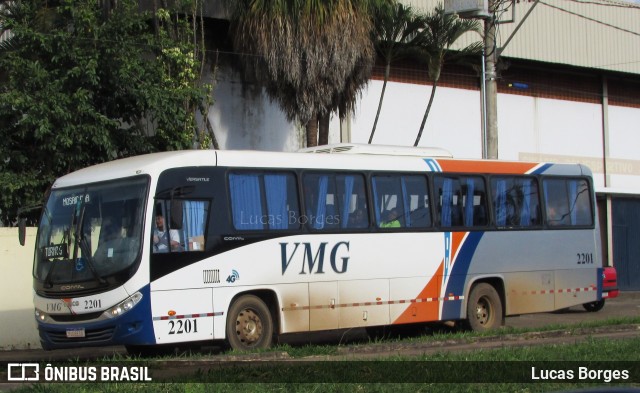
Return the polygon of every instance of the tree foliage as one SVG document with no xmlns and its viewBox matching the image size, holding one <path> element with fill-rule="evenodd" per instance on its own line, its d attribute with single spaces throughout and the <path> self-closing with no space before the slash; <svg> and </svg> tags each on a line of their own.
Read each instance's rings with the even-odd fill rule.
<svg viewBox="0 0 640 393">
<path fill-rule="evenodd" d="M 372 0 L 331 0 L 327 1 L 307 0 L 244 0 L 240 1 L 227 1 L 232 13 L 232 33 L 235 50 L 242 53 L 245 72 L 264 85 L 269 96 L 278 102 L 289 120 L 296 120 L 307 127 L 307 146 L 314 146 L 318 143 L 315 134 L 320 119 L 341 108 L 345 110 L 352 109 L 358 93 L 368 79 L 375 57 L 371 36 L 372 26 L 372 12 L 380 1 Z"/>
<path fill-rule="evenodd" d="M 414 11 L 411 6 L 402 4 L 396 1 L 381 6 L 375 13 L 374 24 L 375 28 L 374 41 L 378 54 L 385 63 L 384 81 L 376 115 L 368 143 L 371 144 L 375 133 L 388 81 L 390 75 L 391 63 L 401 58 L 415 53 L 419 47 L 425 27 L 425 19 L 423 15 Z"/>
<path fill-rule="evenodd" d="M 55 178 L 88 165 L 143 153 L 191 147 L 199 134 L 194 119 L 194 110 L 201 106 L 208 95 L 208 88 L 197 85 L 200 69 L 196 56 L 192 21 L 160 9 L 155 16 L 138 11 L 138 2 L 134 0 L 121 0 L 116 3 L 97 0 L 15 0 L 7 3 L 2 11 L 3 28 L 11 30 L 11 45 L 5 45 L 0 52 L 0 219 L 6 224 L 14 223 L 19 208 L 41 203 L 44 192 Z M 37 212 L 32 212 L 30 216 L 33 220 Z M 105 4 L 118 4 L 111 8 Z"/>
<path fill-rule="evenodd" d="M 418 146 L 432 105 L 438 83 L 445 61 L 481 53 L 482 43 L 477 41 L 458 51 L 450 51 L 451 46 L 463 35 L 473 31 L 480 33 L 480 24 L 477 20 L 469 19 L 460 19 L 457 15 L 445 13 L 444 7 L 440 3 L 433 11 L 425 16 L 425 27 L 421 36 L 420 44 L 423 60 L 426 61 L 428 74 L 433 84 L 429 100 L 415 141 L 413 146 Z"/>
</svg>

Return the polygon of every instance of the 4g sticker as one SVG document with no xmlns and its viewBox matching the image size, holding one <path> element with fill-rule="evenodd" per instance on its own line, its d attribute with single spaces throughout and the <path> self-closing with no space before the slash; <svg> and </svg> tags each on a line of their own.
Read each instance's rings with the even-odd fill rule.
<svg viewBox="0 0 640 393">
<path fill-rule="evenodd" d="M 232 274 L 229 275 L 226 280 L 227 283 L 233 283 L 238 280 L 239 280 L 240 277 L 238 272 L 236 270 L 232 270 Z"/>
</svg>

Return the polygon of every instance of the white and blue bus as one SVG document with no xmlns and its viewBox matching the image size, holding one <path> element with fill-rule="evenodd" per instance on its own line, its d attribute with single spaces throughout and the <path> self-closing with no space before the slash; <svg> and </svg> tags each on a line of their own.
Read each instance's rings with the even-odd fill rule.
<svg viewBox="0 0 640 393">
<path fill-rule="evenodd" d="M 42 346 L 49 349 L 120 344 L 138 350 L 147 346 L 225 340 L 234 349 L 266 348 L 281 334 L 361 327 L 367 328 L 439 321 L 462 321 L 476 331 L 501 327 L 505 316 L 556 310 L 603 300 L 600 244 L 591 171 L 583 165 L 452 159 L 445 151 L 434 149 L 409 149 L 339 145 L 292 153 L 240 151 L 175 151 L 128 158 L 86 168 L 61 177 L 52 186 L 40 220 L 33 271 L 35 312 Z"/>
</svg>

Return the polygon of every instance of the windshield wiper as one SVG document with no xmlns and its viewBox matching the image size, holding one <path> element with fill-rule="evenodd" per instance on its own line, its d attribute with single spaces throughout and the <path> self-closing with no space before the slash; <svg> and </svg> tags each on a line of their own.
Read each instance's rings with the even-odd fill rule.
<svg viewBox="0 0 640 393">
<path fill-rule="evenodd" d="M 83 258 L 86 259 L 89 268 L 92 274 L 97 281 L 102 285 L 107 284 L 107 281 L 101 276 L 98 273 L 93 262 L 93 258 L 91 254 L 91 251 L 84 233 L 84 216 L 86 208 L 86 203 L 83 203 L 80 213 L 80 217 L 77 223 L 76 228 L 75 239 L 76 245 L 74 246 L 74 250 L 73 261 L 77 261 L 77 253 L 78 245 L 82 252 Z"/>
<path fill-rule="evenodd" d="M 85 236 L 83 234 L 79 243 L 83 256 L 86 260 L 90 270 L 97 281 L 102 285 L 107 284 L 107 281 L 101 276 L 99 274 L 95 268 L 94 262 L 93 258 L 90 253 L 91 252 L 87 241 Z"/>
</svg>

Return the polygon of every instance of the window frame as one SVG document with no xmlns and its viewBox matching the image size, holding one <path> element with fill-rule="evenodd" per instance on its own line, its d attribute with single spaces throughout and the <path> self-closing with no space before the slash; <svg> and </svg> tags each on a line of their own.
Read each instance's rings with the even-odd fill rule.
<svg viewBox="0 0 640 393">
<path fill-rule="evenodd" d="M 494 227 L 492 207 L 487 203 L 491 196 L 490 191 L 487 187 L 488 182 L 487 175 L 483 173 L 449 172 L 438 172 L 433 174 L 432 179 L 433 207 L 434 223 L 438 231 L 448 232 L 449 231 L 462 231 L 466 232 L 481 231 L 485 231 Z M 440 210 L 441 203 L 437 183 L 437 178 L 456 178 L 462 185 L 462 179 L 471 178 L 479 180 L 483 186 L 484 196 L 483 204 L 485 212 L 485 221 L 484 225 L 480 225 L 474 224 L 470 226 L 464 225 L 464 213 L 462 216 L 462 225 L 443 226 Z"/>
<path fill-rule="evenodd" d="M 370 204 L 371 200 L 369 182 L 369 176 L 367 172 L 359 171 L 322 169 L 315 170 L 302 170 L 299 174 L 299 186 L 301 190 L 299 194 L 301 201 L 300 209 L 303 213 L 302 216 L 306 218 L 301 227 L 305 228 L 310 233 L 340 233 L 345 232 L 349 233 L 358 232 L 369 232 L 372 226 L 371 211 Z M 311 220 L 309 219 L 306 186 L 306 182 L 307 176 L 321 176 L 324 175 L 329 176 L 335 180 L 338 176 L 358 176 L 362 182 L 363 190 L 363 194 L 352 194 L 364 198 L 366 205 L 364 208 L 367 221 L 366 226 L 360 227 L 346 227 L 342 228 L 340 224 L 343 218 L 341 214 L 338 223 L 332 224 L 337 226 L 328 228 L 315 228 Z M 315 214 L 311 216 L 315 217 Z"/>
<path fill-rule="evenodd" d="M 286 228 L 271 228 L 268 219 L 266 223 L 262 223 L 262 228 L 251 229 L 237 228 L 234 219 L 234 205 L 232 192 L 231 179 L 231 175 L 257 175 L 259 179 L 260 206 L 263 212 L 267 212 L 261 216 L 269 216 L 266 188 L 265 186 L 264 177 L 268 175 L 284 175 L 294 180 L 294 184 L 290 189 L 287 184 L 287 196 L 291 193 L 295 193 L 294 198 L 296 205 L 298 217 L 302 209 L 300 187 L 300 180 L 296 171 L 276 168 L 271 169 L 247 168 L 238 168 L 234 167 L 227 170 L 225 174 L 225 184 L 228 203 L 227 218 L 230 228 L 236 233 L 243 233 L 258 234 L 280 232 L 299 232 L 303 226 L 298 221 L 298 225 L 290 225 Z M 289 220 L 289 216 L 283 219 Z"/>
<path fill-rule="evenodd" d="M 369 180 L 370 195 L 369 199 L 373 213 L 370 223 L 376 230 L 384 232 L 394 231 L 399 232 L 424 232 L 433 231 L 435 227 L 433 195 L 433 182 L 428 173 L 420 172 L 385 172 L 378 171 L 370 173 Z M 381 226 L 383 221 L 377 217 L 383 212 L 378 213 L 376 207 L 377 204 L 374 180 L 377 177 L 394 178 L 394 182 L 401 182 L 402 177 L 419 178 L 423 179 L 426 190 L 425 194 L 428 198 L 428 205 L 427 210 L 429 213 L 429 223 L 425 226 L 406 226 L 406 223 L 399 227 L 387 227 Z M 407 195 L 403 194 L 402 185 L 399 190 L 402 198 L 402 205 L 405 205 Z M 405 210 L 401 215 L 405 215 Z"/>
<path fill-rule="evenodd" d="M 490 203 L 491 219 L 492 226 L 501 231 L 508 230 L 539 230 L 544 226 L 545 218 L 544 210 L 542 199 L 542 184 L 540 176 L 521 174 L 515 174 L 501 173 L 499 174 L 491 174 L 488 178 Z M 498 212 L 495 208 L 495 197 L 497 197 L 494 193 L 493 181 L 498 178 L 525 179 L 532 179 L 537 186 L 538 196 L 539 221 L 537 224 L 528 226 L 518 225 L 499 225 L 498 220 Z"/>
<path fill-rule="evenodd" d="M 542 175 L 540 179 L 540 183 L 542 187 L 542 193 L 541 198 L 543 201 L 542 211 L 543 209 L 543 224 L 545 228 L 553 230 L 591 229 L 595 228 L 595 224 L 597 219 L 597 215 L 595 210 L 594 189 L 591 178 L 583 176 L 546 176 Z M 590 220 L 590 224 L 552 224 L 549 222 L 548 211 L 548 202 L 546 186 L 546 181 L 564 181 L 566 190 L 567 182 L 572 181 L 584 181 L 587 187 L 587 192 Z"/>
</svg>

